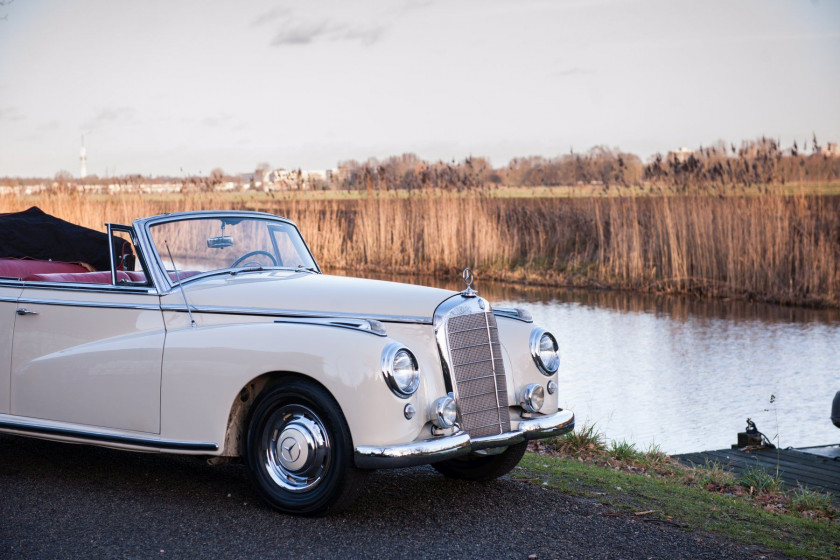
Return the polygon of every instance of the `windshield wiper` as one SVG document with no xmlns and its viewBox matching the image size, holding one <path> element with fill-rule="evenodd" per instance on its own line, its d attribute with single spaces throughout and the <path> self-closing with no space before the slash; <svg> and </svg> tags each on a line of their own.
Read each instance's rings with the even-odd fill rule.
<svg viewBox="0 0 840 560">
<path fill-rule="evenodd" d="M 239 268 L 230 269 L 229 274 L 234 275 L 244 272 L 256 272 L 266 270 L 262 265 L 253 265 L 249 266 Z"/>
<path fill-rule="evenodd" d="M 302 265 L 298 265 L 295 270 L 304 272 L 303 271 L 315 274 L 319 273 L 317 269 L 313 267 L 309 267 Z"/>
</svg>

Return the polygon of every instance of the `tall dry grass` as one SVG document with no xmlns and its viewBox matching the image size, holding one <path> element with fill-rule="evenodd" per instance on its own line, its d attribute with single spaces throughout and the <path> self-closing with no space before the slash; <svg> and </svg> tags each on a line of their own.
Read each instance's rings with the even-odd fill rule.
<svg viewBox="0 0 840 560">
<path fill-rule="evenodd" d="M 840 197 L 767 194 L 756 196 L 689 196 L 559 199 L 503 199 L 474 195 L 430 193 L 407 197 L 373 196 L 357 200 L 314 200 L 258 198 L 210 193 L 157 198 L 141 195 L 91 197 L 75 194 L 0 197 L 0 212 L 18 211 L 33 205 L 69 221 L 100 229 L 105 220 L 127 224 L 135 218 L 164 212 L 220 208 L 265 210 L 292 218 L 299 226 L 317 258 L 326 270 L 452 274 L 469 265 L 485 278 L 529 281 L 548 284 L 601 285 L 640 290 L 742 297 L 783 303 L 840 306 Z"/>
</svg>

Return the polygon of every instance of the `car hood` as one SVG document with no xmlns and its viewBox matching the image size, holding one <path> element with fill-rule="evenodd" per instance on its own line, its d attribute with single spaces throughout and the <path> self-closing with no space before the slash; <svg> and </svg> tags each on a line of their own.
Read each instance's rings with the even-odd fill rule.
<svg viewBox="0 0 840 560">
<path fill-rule="evenodd" d="M 298 272 L 276 271 L 267 271 L 213 276 L 185 282 L 184 287 L 190 306 L 199 308 L 208 307 L 230 308 L 232 312 L 240 308 L 268 310 L 325 316 L 336 315 L 348 315 L 385 320 L 430 320 L 437 306 L 458 292 L 435 288 L 383 281 Z"/>
</svg>

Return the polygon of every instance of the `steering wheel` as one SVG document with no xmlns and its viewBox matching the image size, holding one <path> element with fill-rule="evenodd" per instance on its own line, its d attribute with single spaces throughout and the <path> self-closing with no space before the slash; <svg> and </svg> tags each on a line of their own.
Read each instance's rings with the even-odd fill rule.
<svg viewBox="0 0 840 560">
<path fill-rule="evenodd" d="M 235 268 L 248 258 L 260 255 L 268 257 L 271 261 L 273 266 L 278 266 L 277 262 L 274 256 L 270 253 L 266 251 L 262 250 L 256 250 L 247 253 L 243 255 L 237 259 L 232 263 L 231 268 Z M 260 265 L 261 264 L 256 262 L 252 264 Z M 246 265 L 252 263 L 245 263 Z"/>
</svg>

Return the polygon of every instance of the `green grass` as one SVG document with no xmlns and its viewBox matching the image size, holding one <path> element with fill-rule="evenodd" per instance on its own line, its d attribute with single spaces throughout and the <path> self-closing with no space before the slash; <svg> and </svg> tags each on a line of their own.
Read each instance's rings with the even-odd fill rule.
<svg viewBox="0 0 840 560">
<path fill-rule="evenodd" d="M 744 497 L 725 493 L 711 492 L 697 486 L 687 486 L 675 477 L 643 476 L 619 470 L 611 466 L 601 466 L 561 457 L 532 453 L 528 452 L 512 475 L 568 493 L 593 498 L 619 512 L 673 524 L 691 530 L 708 532 L 748 544 L 778 551 L 793 556 L 809 558 L 837 558 L 840 554 L 840 524 L 835 520 L 812 520 L 797 514 L 784 514 L 768 511 Z M 811 495 L 801 500 L 814 500 Z"/>
<path fill-rule="evenodd" d="M 810 490 L 806 487 L 800 486 L 792 492 L 791 505 L 799 511 L 811 511 L 824 512 L 829 510 L 832 506 L 832 498 L 829 494 Z"/>
<path fill-rule="evenodd" d="M 747 466 L 738 478 L 738 483 L 751 492 L 777 492 L 781 487 L 781 481 L 777 476 L 758 466 Z"/>
<path fill-rule="evenodd" d="M 635 444 L 628 442 L 625 440 L 611 442 L 609 449 L 609 452 L 611 456 L 620 461 L 637 461 L 642 459 L 643 454 L 636 448 Z"/>
<path fill-rule="evenodd" d="M 706 459 L 705 466 L 698 468 L 687 469 L 685 473 L 684 480 L 689 484 L 693 484 L 700 488 L 716 490 L 731 488 L 736 485 L 737 481 L 733 474 L 723 469 L 719 463 Z"/>
<path fill-rule="evenodd" d="M 563 453 L 574 455 L 589 452 L 598 452 L 606 450 L 606 440 L 604 435 L 596 429 L 595 424 L 591 425 L 583 424 L 574 431 L 544 442 L 550 448 Z"/>
</svg>

